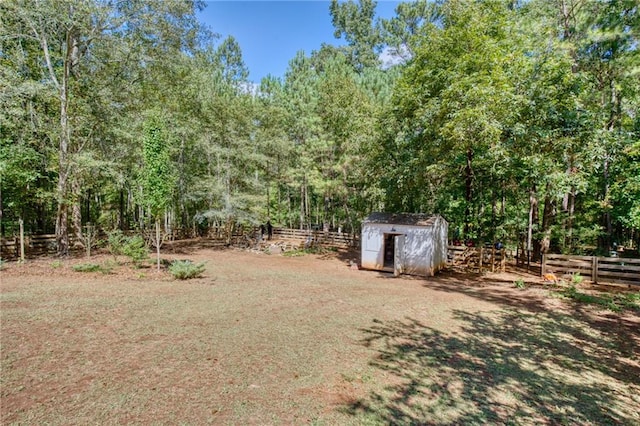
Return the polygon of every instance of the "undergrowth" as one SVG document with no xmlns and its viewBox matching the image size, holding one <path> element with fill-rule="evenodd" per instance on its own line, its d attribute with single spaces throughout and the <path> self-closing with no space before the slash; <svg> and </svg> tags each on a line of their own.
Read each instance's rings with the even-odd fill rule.
<svg viewBox="0 0 640 426">
<path fill-rule="evenodd" d="M 172 262 L 169 268 L 170 273 L 177 279 L 184 280 L 199 277 L 204 271 L 205 267 L 204 263 L 195 264 L 189 260 L 177 260 Z"/>
<path fill-rule="evenodd" d="M 564 290 L 560 292 L 563 296 L 580 303 L 590 304 L 594 304 L 615 312 L 620 312 L 626 309 L 636 310 L 640 310 L 640 292 L 628 293 L 620 293 L 616 294 L 610 293 L 594 295 L 580 292 L 573 283 Z"/>
<path fill-rule="evenodd" d="M 92 263 L 85 263 L 81 264 L 78 264 L 73 266 L 73 270 L 77 272 L 95 272 L 100 271 L 101 267 L 101 265 Z"/>
<path fill-rule="evenodd" d="M 108 235 L 108 248 L 117 262 L 117 255 L 123 255 L 129 257 L 135 266 L 140 266 L 143 262 L 149 258 L 148 250 L 142 237 L 137 235 L 129 237 L 125 235 L 120 231 L 114 231 Z"/>
<path fill-rule="evenodd" d="M 93 263 L 83 263 L 81 264 L 73 265 L 72 269 L 76 272 L 100 272 L 104 274 L 108 274 L 112 272 L 113 266 L 109 264 L 102 265 Z"/>
<path fill-rule="evenodd" d="M 283 256 L 290 257 L 295 257 L 302 256 L 310 254 L 323 254 L 336 251 L 337 249 L 330 247 L 308 247 L 310 248 L 305 248 L 287 251 L 282 253 Z"/>
<path fill-rule="evenodd" d="M 519 280 L 514 281 L 514 287 L 519 289 L 523 289 L 527 286 L 522 278 L 517 279 Z"/>
</svg>

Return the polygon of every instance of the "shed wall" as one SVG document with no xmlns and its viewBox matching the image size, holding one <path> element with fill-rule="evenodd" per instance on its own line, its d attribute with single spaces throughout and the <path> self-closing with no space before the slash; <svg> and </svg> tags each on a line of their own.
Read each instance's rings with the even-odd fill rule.
<svg viewBox="0 0 640 426">
<path fill-rule="evenodd" d="M 448 230 L 448 223 L 442 217 L 438 216 L 433 226 L 433 238 L 434 244 L 433 262 L 434 273 L 444 268 L 445 268 L 447 260 L 447 252 Z"/>
<path fill-rule="evenodd" d="M 431 275 L 435 272 L 433 255 L 434 249 L 433 232 L 432 227 L 418 227 L 407 225 L 379 224 L 364 224 L 362 232 L 361 264 L 364 269 L 384 270 L 384 234 L 394 234 L 405 235 L 405 241 L 401 268 L 404 273 L 419 275 Z"/>
<path fill-rule="evenodd" d="M 419 226 L 395 224 L 367 223 L 363 224 L 361 240 L 361 266 L 366 269 L 379 270 L 384 270 L 384 234 L 392 234 L 405 235 L 404 249 L 402 255 L 401 271 L 408 274 L 432 276 L 437 272 L 445 267 L 447 258 L 447 248 L 448 224 L 442 217 L 438 216 L 430 226 Z"/>
</svg>

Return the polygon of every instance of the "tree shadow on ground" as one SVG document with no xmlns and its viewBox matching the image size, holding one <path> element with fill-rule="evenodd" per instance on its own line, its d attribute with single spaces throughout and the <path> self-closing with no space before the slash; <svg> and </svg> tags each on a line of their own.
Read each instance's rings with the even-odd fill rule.
<svg viewBox="0 0 640 426">
<path fill-rule="evenodd" d="M 445 333 L 409 318 L 402 321 L 375 322 L 363 331 L 362 344 L 376 351 L 370 365 L 389 376 L 386 381 L 394 384 L 371 392 L 367 397 L 350 403 L 343 410 L 364 422 L 401 425 L 420 424 L 638 424 L 640 420 L 640 375 L 635 348 L 621 345 L 617 337 L 600 331 L 581 319 L 553 312 L 537 313 L 509 309 L 500 311 L 473 313 L 455 310 L 454 317 L 461 327 L 457 332 Z"/>
<path fill-rule="evenodd" d="M 439 291 L 464 294 L 470 297 L 515 309 L 525 310 L 532 313 L 549 313 L 553 315 L 561 315 L 561 313 L 553 311 L 543 303 L 543 299 L 550 296 L 551 292 L 560 292 L 561 288 L 554 286 L 533 283 L 530 287 L 541 291 L 535 294 L 526 290 L 518 291 L 503 286 L 513 287 L 511 281 L 502 281 L 493 277 L 471 276 L 464 274 L 446 274 L 425 282 L 425 287 Z M 603 312 L 595 315 L 594 306 L 567 300 L 564 306 L 564 315 L 586 325 L 591 329 L 610 336 L 615 342 L 617 348 L 629 356 L 640 353 L 640 316 L 637 310 L 625 313 Z"/>
</svg>

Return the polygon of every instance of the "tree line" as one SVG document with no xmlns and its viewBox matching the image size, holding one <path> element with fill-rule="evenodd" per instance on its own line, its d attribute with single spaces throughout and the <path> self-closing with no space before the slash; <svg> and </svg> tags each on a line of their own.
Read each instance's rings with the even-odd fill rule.
<svg viewBox="0 0 640 426">
<path fill-rule="evenodd" d="M 199 1 L 18 0 L 0 3 L 0 215 L 2 236 L 11 235 L 21 220 L 29 233 L 56 232 L 59 254 L 67 254 L 71 239 L 81 243 L 84 224 L 92 223 L 104 229 L 182 228 L 197 233 L 212 227 L 256 226 L 269 220 L 276 225 L 301 228 L 318 227 L 357 232 L 363 218 L 371 211 L 440 213 L 450 222 L 450 239 L 519 244 L 538 253 L 551 250 L 569 253 L 601 251 L 640 242 L 640 62 L 638 54 L 639 11 L 635 0 L 443 0 L 400 3 L 392 19 L 376 19 L 374 0 L 331 2 L 328 10 L 341 46 L 325 44 L 315 52 L 296 54 L 283 77 L 269 76 L 257 84 L 250 82 L 239 44 L 232 36 L 222 39 L 198 22 L 197 12 L 206 5 Z"/>
</svg>

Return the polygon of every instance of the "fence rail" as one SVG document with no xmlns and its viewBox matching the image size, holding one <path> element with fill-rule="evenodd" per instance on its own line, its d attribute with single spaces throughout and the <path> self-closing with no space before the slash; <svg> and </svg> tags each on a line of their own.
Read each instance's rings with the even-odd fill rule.
<svg viewBox="0 0 640 426">
<path fill-rule="evenodd" d="M 541 274 L 544 275 L 548 273 L 579 274 L 584 277 L 595 283 L 610 283 L 617 284 L 636 285 L 640 286 L 640 259 L 632 259 L 612 257 L 579 256 L 550 254 L 545 254 L 543 257 Z"/>
<path fill-rule="evenodd" d="M 496 272 L 497 271 L 504 272 L 507 257 L 505 249 L 497 249 L 493 247 L 476 247 L 456 246 L 450 245 L 448 248 L 448 263 L 452 266 L 458 266 L 463 267 L 481 272 L 486 271 Z"/>
<path fill-rule="evenodd" d="M 318 231 L 314 230 L 306 230 L 283 228 L 274 228 L 273 235 L 281 239 L 287 239 L 298 240 L 301 242 L 306 242 L 321 246 L 341 247 L 343 248 L 356 247 L 359 239 L 357 234 Z"/>
<path fill-rule="evenodd" d="M 55 234 L 44 234 L 42 235 L 35 235 L 25 236 L 24 241 L 25 256 L 36 256 L 56 253 L 56 241 Z M 13 238 L 4 238 L 0 240 L 0 251 L 2 259 L 10 259 L 20 257 L 20 239 L 17 237 Z M 71 239 L 69 244 L 73 244 L 73 240 Z"/>
<path fill-rule="evenodd" d="M 302 247 L 308 244 L 318 246 L 344 248 L 357 247 L 359 240 L 358 235 L 343 233 L 281 228 L 273 228 L 273 238 L 288 241 L 291 246 Z M 206 234 L 206 238 L 212 246 L 254 247 L 260 235 L 259 229 L 235 229 L 230 236 L 227 228 L 210 228 Z M 57 247 L 56 239 L 54 234 L 25 236 L 24 244 L 26 257 L 32 257 L 55 254 Z M 5 259 L 15 259 L 20 257 L 20 242 L 18 237 L 0 238 L 0 258 Z M 172 241 L 186 240 L 192 237 L 190 230 L 173 229 L 168 239 Z M 149 245 L 153 239 L 153 230 L 127 231 L 127 235 L 142 235 Z M 73 241 L 71 237 L 70 246 L 74 247 Z"/>
</svg>

